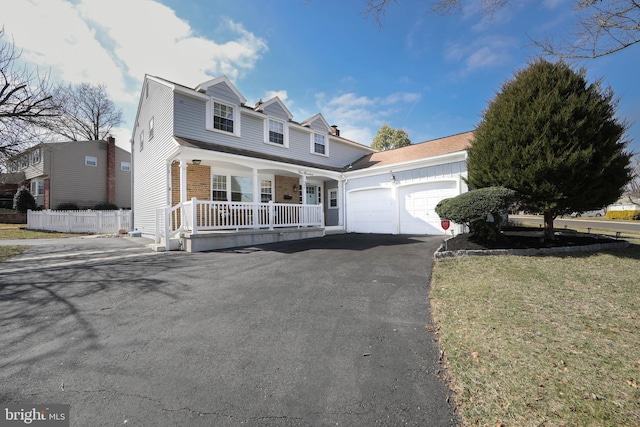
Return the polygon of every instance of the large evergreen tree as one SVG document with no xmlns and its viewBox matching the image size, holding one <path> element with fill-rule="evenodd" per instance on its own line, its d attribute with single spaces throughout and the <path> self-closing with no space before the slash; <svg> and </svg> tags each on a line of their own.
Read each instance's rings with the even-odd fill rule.
<svg viewBox="0 0 640 427">
<path fill-rule="evenodd" d="M 371 147 L 381 151 L 398 148 L 411 145 L 411 141 L 405 131 L 401 129 L 396 129 L 392 128 L 385 123 L 379 130 L 372 143 Z"/>
<path fill-rule="evenodd" d="M 588 85 L 584 69 L 576 71 L 563 62 L 551 63 L 539 58 L 502 85 L 501 91 L 489 104 L 475 133 L 468 159 L 469 186 L 475 188 L 502 186 L 516 190 L 530 209 L 544 213 L 546 239 L 553 239 L 553 221 L 557 215 L 600 208 L 618 199 L 631 176 L 630 160 L 631 154 L 625 151 L 628 141 L 624 139 L 628 124 L 615 118 L 617 103 L 611 88 L 603 88 L 601 80 Z"/>
</svg>

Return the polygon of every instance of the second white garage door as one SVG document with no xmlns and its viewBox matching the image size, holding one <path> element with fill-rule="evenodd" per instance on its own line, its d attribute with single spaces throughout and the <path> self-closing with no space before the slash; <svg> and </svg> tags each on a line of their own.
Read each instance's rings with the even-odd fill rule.
<svg viewBox="0 0 640 427">
<path fill-rule="evenodd" d="M 440 234 L 444 232 L 440 226 L 440 219 L 435 210 L 436 205 L 443 199 L 456 196 L 458 184 L 453 181 L 440 182 L 427 184 L 421 184 L 398 188 L 398 202 L 400 210 L 399 215 L 401 234 Z"/>
</svg>

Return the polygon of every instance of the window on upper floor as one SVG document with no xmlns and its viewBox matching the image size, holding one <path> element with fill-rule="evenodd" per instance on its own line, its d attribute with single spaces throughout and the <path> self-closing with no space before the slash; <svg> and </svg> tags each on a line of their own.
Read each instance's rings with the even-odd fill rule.
<svg viewBox="0 0 640 427">
<path fill-rule="evenodd" d="M 125 161 L 121 162 L 121 171 L 129 171 L 131 170 L 131 166 L 130 162 L 126 162 Z"/>
<path fill-rule="evenodd" d="M 154 134 L 154 117 L 152 117 L 149 122 L 149 140 L 151 140 L 153 138 Z"/>
<path fill-rule="evenodd" d="M 20 169 L 24 169 L 28 167 L 29 165 L 29 156 L 25 154 L 26 155 L 22 155 L 19 160 Z"/>
<path fill-rule="evenodd" d="M 284 122 L 272 119 L 268 119 L 268 142 L 275 144 L 281 145 L 285 146 L 285 124 Z"/>
<path fill-rule="evenodd" d="M 312 152 L 318 154 L 325 155 L 329 154 L 327 153 L 326 144 L 326 139 L 325 135 L 316 133 L 312 133 Z"/>
<path fill-rule="evenodd" d="M 142 151 L 144 147 L 144 131 L 141 131 L 139 141 L 139 150 Z"/>
<path fill-rule="evenodd" d="M 214 102 L 213 121 L 213 128 L 225 132 L 234 133 L 234 108 L 231 106 L 217 102 Z"/>
<path fill-rule="evenodd" d="M 212 131 L 235 136 L 240 138 L 240 112 L 236 106 L 211 98 L 206 104 L 206 129 Z"/>
<path fill-rule="evenodd" d="M 31 164 L 34 164 L 32 165 L 38 164 L 41 160 L 41 152 L 40 148 L 37 149 L 31 152 L 30 156 L 31 158 Z"/>
<path fill-rule="evenodd" d="M 85 156 L 85 165 L 87 166 L 96 167 L 97 165 L 97 157 L 91 156 Z"/>
</svg>

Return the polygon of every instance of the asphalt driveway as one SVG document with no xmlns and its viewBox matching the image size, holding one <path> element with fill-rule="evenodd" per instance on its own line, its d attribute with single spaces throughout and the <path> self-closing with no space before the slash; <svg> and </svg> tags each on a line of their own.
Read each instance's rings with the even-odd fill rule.
<svg viewBox="0 0 640 427">
<path fill-rule="evenodd" d="M 314 426 L 331 425 L 360 426 L 387 425 L 454 426 L 453 403 L 449 403 L 449 391 L 439 377 L 439 350 L 429 326 L 428 286 L 432 256 L 442 238 L 345 234 L 310 240 L 207 253 L 152 253 L 132 239 L 68 239 L 54 244 L 36 245 L 15 259 L 0 264 L 0 403 L 71 404 L 71 426 L 202 426 L 235 425 Z"/>
</svg>

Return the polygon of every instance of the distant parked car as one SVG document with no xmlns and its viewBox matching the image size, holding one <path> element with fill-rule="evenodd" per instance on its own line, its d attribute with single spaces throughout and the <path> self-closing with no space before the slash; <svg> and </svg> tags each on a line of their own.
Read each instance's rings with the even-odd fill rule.
<svg viewBox="0 0 640 427">
<path fill-rule="evenodd" d="M 580 216 L 589 217 L 600 217 L 605 216 L 605 212 L 603 208 L 598 210 L 594 210 L 582 212 L 574 212 L 569 216 L 574 217 L 582 217 Z"/>
</svg>

